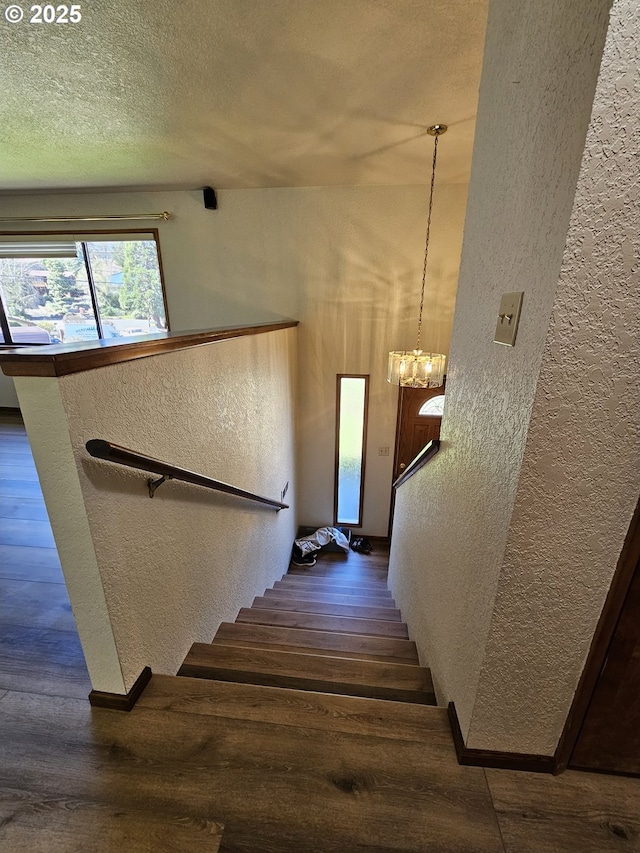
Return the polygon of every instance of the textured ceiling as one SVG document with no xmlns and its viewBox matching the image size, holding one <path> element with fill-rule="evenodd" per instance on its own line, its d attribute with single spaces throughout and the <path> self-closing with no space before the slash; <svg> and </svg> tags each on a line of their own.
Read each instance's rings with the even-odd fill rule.
<svg viewBox="0 0 640 853">
<path fill-rule="evenodd" d="M 435 121 L 449 124 L 450 132 L 440 145 L 439 181 L 461 183 L 468 181 L 482 56 L 487 0 L 132 0 L 91 0 L 83 4 L 80 24 L 28 24 L 30 0 L 17 0 L 26 13 L 23 22 L 12 24 L 0 19 L 0 190 L 114 187 L 195 187 L 207 184 L 220 188 L 291 186 L 416 184 L 427 180 L 433 146 L 424 129 Z"/>
</svg>

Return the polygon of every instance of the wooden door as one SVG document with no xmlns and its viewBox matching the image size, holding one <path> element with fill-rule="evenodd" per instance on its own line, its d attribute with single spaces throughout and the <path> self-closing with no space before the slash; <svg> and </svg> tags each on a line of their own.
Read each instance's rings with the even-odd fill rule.
<svg viewBox="0 0 640 853">
<path fill-rule="evenodd" d="M 584 718 L 569 764 L 571 768 L 640 775 L 640 536 L 636 514 L 635 524 L 630 529 L 631 541 L 625 544 L 632 550 L 635 569 L 618 620 Z"/>
<path fill-rule="evenodd" d="M 430 399 L 442 396 L 444 392 L 444 387 L 426 389 L 400 388 L 393 480 L 397 479 L 406 467 L 431 439 L 439 439 L 441 422 L 441 416 L 420 414 L 421 407 Z"/>
</svg>

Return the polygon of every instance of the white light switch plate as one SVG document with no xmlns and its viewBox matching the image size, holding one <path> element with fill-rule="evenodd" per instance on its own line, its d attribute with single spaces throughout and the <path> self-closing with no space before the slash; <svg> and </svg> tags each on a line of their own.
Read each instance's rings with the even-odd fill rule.
<svg viewBox="0 0 640 853">
<path fill-rule="evenodd" d="M 498 313 L 494 342 L 508 346 L 514 346 L 522 304 L 523 296 L 523 292 L 506 293 L 502 296 Z"/>
</svg>

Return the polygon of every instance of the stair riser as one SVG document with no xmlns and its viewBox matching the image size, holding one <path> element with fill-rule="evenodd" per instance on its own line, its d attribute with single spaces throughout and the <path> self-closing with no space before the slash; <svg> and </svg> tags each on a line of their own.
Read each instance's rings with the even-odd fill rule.
<svg viewBox="0 0 640 853">
<path fill-rule="evenodd" d="M 179 676 L 219 680 L 223 681 L 293 689 L 386 700 L 425 705 L 436 705 L 435 695 L 431 693 L 347 683 L 337 683 L 277 675 L 270 673 L 249 673 L 212 667 L 202 667 L 183 664 L 178 673 Z"/>
</svg>

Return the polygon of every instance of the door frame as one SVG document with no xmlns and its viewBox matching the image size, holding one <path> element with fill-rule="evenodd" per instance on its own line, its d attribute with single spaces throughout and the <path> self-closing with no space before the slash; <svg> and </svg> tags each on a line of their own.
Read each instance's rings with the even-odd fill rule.
<svg viewBox="0 0 640 853">
<path fill-rule="evenodd" d="M 399 453 L 400 449 L 400 436 L 403 398 L 404 389 L 401 385 L 399 389 L 396 416 L 396 427 L 394 445 L 394 454 L 392 472 L 395 479 Z M 446 374 L 443 379 L 443 385 L 430 389 L 420 389 L 423 390 L 430 390 L 433 397 L 446 394 Z"/>
<path fill-rule="evenodd" d="M 590 702 L 603 667 L 628 593 L 637 567 L 640 560 L 640 498 L 634 512 L 603 609 L 594 634 L 589 651 L 554 757 L 554 773 L 558 774 L 567 769 L 587 713 Z"/>
<path fill-rule="evenodd" d="M 399 386 L 399 391 L 397 400 L 396 423 L 396 427 L 394 443 L 394 452 L 392 470 L 392 483 L 396 478 L 396 471 L 400 448 L 400 437 L 403 395 L 404 390 L 403 386 Z M 388 533 L 388 538 L 391 542 L 393 524 L 393 520 L 395 505 L 395 489 L 391 489 L 389 514 Z M 441 394 L 446 394 L 446 383 L 447 377 L 445 373 L 443 380 L 443 385 L 430 389 L 434 393 L 430 396 L 438 396 Z"/>
</svg>

